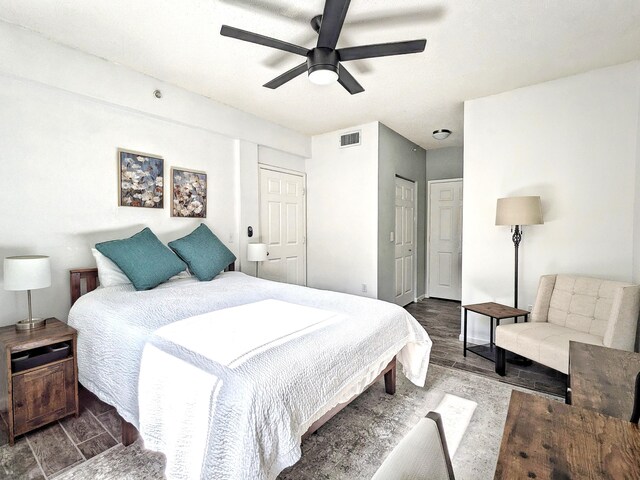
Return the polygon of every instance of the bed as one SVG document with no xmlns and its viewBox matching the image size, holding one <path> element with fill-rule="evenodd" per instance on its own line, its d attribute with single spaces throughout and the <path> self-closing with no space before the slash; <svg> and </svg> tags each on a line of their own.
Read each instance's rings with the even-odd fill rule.
<svg viewBox="0 0 640 480">
<path fill-rule="evenodd" d="M 136 291 L 129 284 L 97 289 L 95 268 L 71 271 L 72 306 L 68 323 L 78 330 L 79 382 L 106 403 L 114 406 L 123 419 L 123 443 L 130 444 L 139 431 L 147 448 L 161 451 L 167 455 L 167 475 L 171 478 L 275 478 L 282 469 L 295 463 L 301 456 L 300 443 L 378 379 L 384 377 L 386 392 L 395 393 L 396 365 L 400 364 L 407 379 L 422 387 L 426 378 L 431 342 L 426 332 L 404 308 L 378 300 L 263 280 L 228 270 L 207 283 L 189 279 L 171 280 L 149 291 Z"/>
</svg>

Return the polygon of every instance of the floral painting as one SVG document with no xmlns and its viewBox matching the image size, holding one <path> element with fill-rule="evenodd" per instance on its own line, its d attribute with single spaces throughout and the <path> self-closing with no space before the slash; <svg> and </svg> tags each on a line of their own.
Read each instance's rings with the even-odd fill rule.
<svg viewBox="0 0 640 480">
<path fill-rule="evenodd" d="M 164 208 L 163 200 L 164 172 L 164 160 L 159 157 L 131 151 L 118 150 L 119 168 L 119 206 L 126 206 L 156 208 Z"/>
<path fill-rule="evenodd" d="M 206 218 L 207 175 L 203 172 L 175 168 L 171 168 L 172 188 L 172 216 L 177 217 L 187 217 Z"/>
</svg>

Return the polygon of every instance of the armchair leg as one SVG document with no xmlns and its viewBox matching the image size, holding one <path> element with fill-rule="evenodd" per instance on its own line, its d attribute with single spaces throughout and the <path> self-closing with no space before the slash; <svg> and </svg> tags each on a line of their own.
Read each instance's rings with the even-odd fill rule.
<svg viewBox="0 0 640 480">
<path fill-rule="evenodd" d="M 501 376 L 506 376 L 506 353 L 504 349 L 500 347 L 496 346 L 495 372 Z"/>
<path fill-rule="evenodd" d="M 640 420 L 640 371 L 637 375 L 635 385 L 635 390 L 633 410 L 632 415 L 630 421 L 633 423 L 638 424 Z"/>
</svg>

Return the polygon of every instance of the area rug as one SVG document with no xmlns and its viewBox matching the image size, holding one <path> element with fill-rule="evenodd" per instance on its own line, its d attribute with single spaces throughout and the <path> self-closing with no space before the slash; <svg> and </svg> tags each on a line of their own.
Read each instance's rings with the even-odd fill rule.
<svg viewBox="0 0 640 480">
<path fill-rule="evenodd" d="M 477 407 L 477 402 L 446 393 L 434 411 L 441 415 L 442 424 L 449 454 L 452 458 L 455 454 L 466 433 L 468 426 Z"/>
<path fill-rule="evenodd" d="M 396 394 L 392 396 L 385 394 L 382 383 L 374 385 L 302 444 L 303 457 L 298 463 L 281 474 L 279 480 L 343 479 L 358 480 L 370 479 L 386 456 L 400 440 L 428 411 L 436 409 L 447 394 L 476 402 L 477 406 L 453 459 L 453 467 L 457 479 L 481 480 L 493 478 L 497 457 L 511 392 L 515 387 L 474 374 L 430 364 L 426 388 L 419 388 L 412 384 L 399 373 Z M 119 445 L 57 477 L 62 480 L 82 480 L 86 479 L 105 480 L 154 480 L 163 478 L 163 456 L 143 449 L 141 443 L 137 442 L 128 448 Z"/>
</svg>

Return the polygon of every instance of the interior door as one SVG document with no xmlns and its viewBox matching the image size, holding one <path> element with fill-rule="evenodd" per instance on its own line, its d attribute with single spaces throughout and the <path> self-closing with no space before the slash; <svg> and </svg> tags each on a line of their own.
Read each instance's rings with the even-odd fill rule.
<svg viewBox="0 0 640 480">
<path fill-rule="evenodd" d="M 461 301 L 462 236 L 462 180 L 452 180 L 454 181 L 430 182 L 429 208 L 430 216 L 429 268 L 428 295 L 432 297 Z"/>
<path fill-rule="evenodd" d="M 395 202 L 395 303 L 403 306 L 415 301 L 415 269 L 416 241 L 415 237 L 416 211 L 416 188 L 415 183 L 396 176 Z"/>
<path fill-rule="evenodd" d="M 268 256 L 266 261 L 258 263 L 258 277 L 293 284 L 306 285 L 306 252 L 305 181 L 303 174 L 297 174 L 275 170 L 260 166 L 260 227 L 262 237 L 261 241 L 268 245 Z"/>
</svg>

